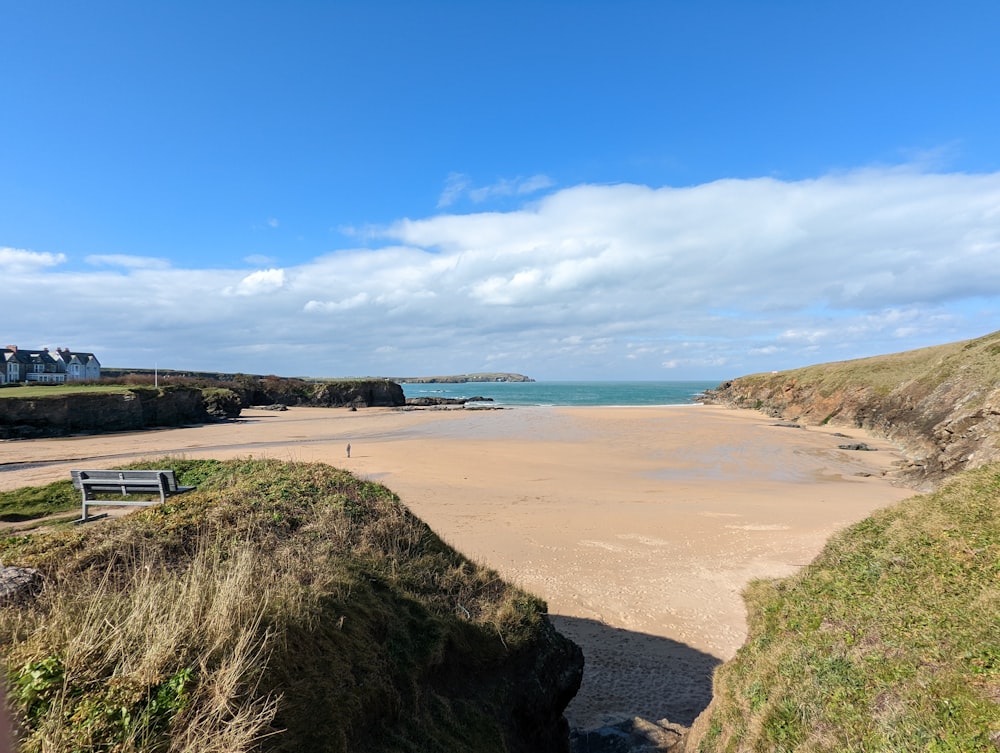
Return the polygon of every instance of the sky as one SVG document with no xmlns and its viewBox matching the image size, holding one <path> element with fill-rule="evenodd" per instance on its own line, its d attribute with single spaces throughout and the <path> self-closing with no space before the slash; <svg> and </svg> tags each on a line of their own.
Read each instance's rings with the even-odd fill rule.
<svg viewBox="0 0 1000 753">
<path fill-rule="evenodd" d="M 217 0 L 0 2 L 0 344 L 94 352 L 103 365 L 315 377 L 443 375 L 486 371 L 517 372 L 542 380 L 712 380 L 899 351 L 981 336 L 1000 328 L 1000 4 L 995 1 L 747 0 L 391 2 Z"/>
</svg>

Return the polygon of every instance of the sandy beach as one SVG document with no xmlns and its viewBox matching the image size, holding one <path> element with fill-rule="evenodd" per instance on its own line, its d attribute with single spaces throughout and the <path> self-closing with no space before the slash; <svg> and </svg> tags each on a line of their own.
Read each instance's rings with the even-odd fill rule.
<svg viewBox="0 0 1000 753">
<path fill-rule="evenodd" d="M 744 607 L 739 593 L 751 578 L 785 576 L 811 561 L 832 533 L 914 492 L 892 485 L 886 476 L 899 456 L 890 445 L 857 432 L 825 427 L 791 428 L 755 412 L 707 406 L 668 406 L 648 408 L 516 408 L 484 411 L 293 408 L 284 413 L 250 409 L 233 423 L 110 435 L 0 442 L 0 490 L 66 478 L 73 467 L 111 467 L 135 459 L 171 455 L 224 458 L 248 455 L 331 463 L 388 486 L 420 517 L 458 550 L 497 569 L 508 579 L 546 599 L 557 627 L 583 647 L 587 663 L 584 686 L 566 713 L 572 726 L 591 727 L 606 715 L 625 714 L 689 724 L 711 697 L 711 670 L 733 655 L 745 637 Z M 878 452 L 837 450 L 837 444 L 862 440 Z"/>
</svg>

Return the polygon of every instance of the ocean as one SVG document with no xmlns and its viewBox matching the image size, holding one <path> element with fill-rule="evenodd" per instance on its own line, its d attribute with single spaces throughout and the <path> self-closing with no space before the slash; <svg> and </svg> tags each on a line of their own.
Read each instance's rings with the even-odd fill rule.
<svg viewBox="0 0 1000 753">
<path fill-rule="evenodd" d="M 720 381 L 538 381 L 532 382 L 408 383 L 401 383 L 406 398 L 426 397 L 459 398 L 483 397 L 492 399 L 492 405 L 506 406 L 642 406 L 690 404 L 699 393 L 719 386 Z"/>
</svg>

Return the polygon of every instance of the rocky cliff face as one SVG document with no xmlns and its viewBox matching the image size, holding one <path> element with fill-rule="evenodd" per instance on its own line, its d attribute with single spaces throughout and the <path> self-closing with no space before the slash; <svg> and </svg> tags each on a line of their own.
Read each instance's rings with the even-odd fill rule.
<svg viewBox="0 0 1000 753">
<path fill-rule="evenodd" d="M 388 380 L 348 380 L 318 383 L 270 377 L 210 386 L 177 385 L 123 387 L 123 392 L 99 392 L 59 393 L 53 388 L 53 395 L 34 398 L 3 397 L 0 401 L 0 439 L 52 437 L 77 433 L 139 430 L 148 427 L 193 424 L 238 417 L 243 406 L 275 404 L 357 408 L 379 406 L 391 407 L 405 405 L 405 398 L 401 386 Z"/>
<path fill-rule="evenodd" d="M 308 382 L 303 380 L 272 377 L 265 377 L 225 383 L 240 395 L 243 406 L 277 404 L 328 407 L 393 407 L 405 405 L 405 399 L 402 387 L 397 383 L 383 379 L 342 380 L 326 382 Z"/>
<path fill-rule="evenodd" d="M 135 387 L 121 393 L 97 392 L 66 393 L 34 398 L 3 397 L 0 401 L 0 439 L 63 436 L 77 433 L 137 430 L 153 426 L 173 426 L 211 421 L 220 416 L 218 410 L 211 412 L 201 389 L 186 387 L 155 388 Z"/>
<path fill-rule="evenodd" d="M 946 475 L 1000 459 L 1000 332 L 979 339 L 895 355 L 824 365 L 773 374 L 746 376 L 727 382 L 706 394 L 706 400 L 735 407 L 757 409 L 775 417 L 807 424 L 857 427 L 896 443 L 909 461 L 903 471 L 908 479 L 929 488 Z"/>
</svg>

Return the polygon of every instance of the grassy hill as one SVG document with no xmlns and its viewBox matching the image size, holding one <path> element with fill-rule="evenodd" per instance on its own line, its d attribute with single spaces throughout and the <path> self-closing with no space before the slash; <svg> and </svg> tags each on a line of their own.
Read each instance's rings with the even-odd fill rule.
<svg viewBox="0 0 1000 753">
<path fill-rule="evenodd" d="M 714 678 L 714 701 L 690 731 L 686 753 L 869 752 L 997 753 L 1000 743 L 1000 332 L 977 339 L 897 354 L 744 377 L 723 384 L 713 394 L 715 401 L 805 423 L 856 426 L 893 440 L 910 456 L 910 478 L 934 491 L 883 510 L 834 537 L 814 562 L 791 578 L 753 583 L 745 593 L 750 635 L 735 659 L 719 667 Z"/>
<path fill-rule="evenodd" d="M 814 562 L 791 578 L 753 583 L 746 593 L 750 635 L 735 659 L 716 671 L 713 703 L 699 720 L 689 742 L 688 753 L 811 751 L 994 753 L 1000 748 L 1000 464 L 961 473 L 934 493 L 910 499 L 874 515 L 834 538 Z"/>
<path fill-rule="evenodd" d="M 120 519 L 0 541 L 3 565 L 38 568 L 45 582 L 40 594 L 26 602 L 5 602 L 0 610 L 0 640 L 10 696 L 24 731 L 23 751 L 362 751 L 527 751 L 563 749 L 567 731 L 561 712 L 578 687 L 582 671 L 580 650 L 553 630 L 540 600 L 502 581 L 496 573 L 459 555 L 412 515 L 389 490 L 326 465 L 256 460 L 227 461 L 162 459 L 129 467 L 172 467 L 195 491 Z M 67 481 L 38 489 L 34 496 L 65 498 Z"/>
</svg>

